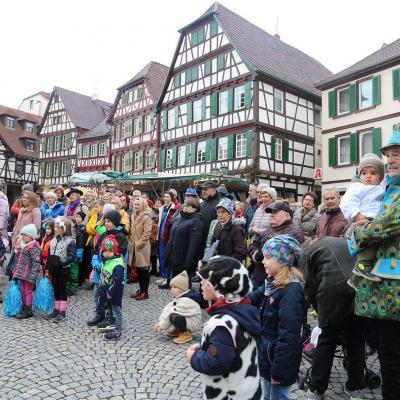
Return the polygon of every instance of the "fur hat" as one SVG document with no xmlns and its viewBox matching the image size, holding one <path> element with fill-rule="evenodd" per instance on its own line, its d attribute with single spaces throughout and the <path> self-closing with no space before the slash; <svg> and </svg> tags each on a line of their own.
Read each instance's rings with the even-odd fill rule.
<svg viewBox="0 0 400 400">
<path fill-rule="evenodd" d="M 361 172 L 364 168 L 369 167 L 376 169 L 379 175 L 381 180 L 384 178 L 384 164 L 382 160 L 376 154 L 372 153 L 367 153 L 361 158 L 358 168 L 358 172 L 361 176 Z"/>
<path fill-rule="evenodd" d="M 38 233 L 35 225 L 33 224 L 27 224 L 29 225 L 25 225 L 20 231 L 20 234 L 24 234 L 34 239 L 37 239 L 38 235 Z"/>
<path fill-rule="evenodd" d="M 184 292 L 188 291 L 189 287 L 189 279 L 188 275 L 186 271 L 184 271 L 170 280 L 170 287 L 174 286 L 174 287 L 178 288 Z"/>
<path fill-rule="evenodd" d="M 286 234 L 281 234 L 283 235 L 278 235 L 268 240 L 264 245 L 262 249 L 263 253 L 282 264 L 288 266 L 297 265 L 300 258 L 301 248 L 299 242 L 294 238 L 290 235 Z"/>
<path fill-rule="evenodd" d="M 108 211 L 108 212 L 104 214 L 104 219 L 108 219 L 110 221 L 117 227 L 120 225 L 121 221 L 121 216 L 119 212 L 120 211 L 114 210 L 110 211 Z"/>
<path fill-rule="evenodd" d="M 224 208 L 226 211 L 232 215 L 234 215 L 235 211 L 235 206 L 233 201 L 226 198 L 222 198 L 216 206 L 216 210 L 217 209 L 220 207 Z"/>
<path fill-rule="evenodd" d="M 238 302 L 252 290 L 252 284 L 246 267 L 236 259 L 226 256 L 216 256 L 211 258 L 207 265 L 200 270 L 199 273 L 203 279 L 207 279 L 213 286 L 215 291 L 219 294 L 224 297 L 226 302 Z"/>
</svg>

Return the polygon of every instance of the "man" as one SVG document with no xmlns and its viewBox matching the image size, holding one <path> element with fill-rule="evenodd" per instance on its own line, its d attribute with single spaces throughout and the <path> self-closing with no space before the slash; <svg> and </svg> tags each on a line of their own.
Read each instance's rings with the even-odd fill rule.
<svg viewBox="0 0 400 400">
<path fill-rule="evenodd" d="M 200 186 L 202 193 L 203 201 L 201 205 L 201 209 L 200 213 L 203 220 L 204 225 L 203 238 L 202 248 L 204 249 L 211 222 L 217 218 L 217 214 L 216 207 L 221 199 L 221 195 L 217 191 L 218 185 L 214 182 L 210 181 L 206 181 Z"/>
<path fill-rule="evenodd" d="M 316 233 L 315 237 L 320 239 L 326 236 L 332 236 L 337 237 L 341 236 L 348 223 L 346 219 L 341 211 L 339 206 L 340 202 L 340 196 L 335 188 L 329 188 L 324 190 L 323 195 L 323 199 L 325 210 L 321 215 L 317 222 L 316 229 Z"/>
<path fill-rule="evenodd" d="M 378 332 L 378 353 L 381 367 L 382 385 L 382 396 L 384 400 L 394 400 L 399 398 L 400 388 L 400 304 L 399 300 L 400 286 L 400 231 L 399 227 L 400 215 L 400 127 L 396 126 L 386 146 L 382 147 L 381 151 L 387 158 L 388 177 L 386 177 L 388 186 L 380 212 L 374 219 L 352 232 L 349 247 L 353 254 L 373 245 L 377 246 L 377 260 L 371 274 L 381 278 L 381 282 L 375 282 L 361 278 L 355 281 L 357 288 L 355 303 L 355 311 L 357 315 L 369 317 L 375 320 Z"/>
<path fill-rule="evenodd" d="M 255 263 L 254 274 L 258 287 L 265 282 L 266 276 L 265 269 L 262 263 L 263 257 L 262 248 L 265 242 L 277 235 L 284 234 L 288 234 L 294 237 L 300 244 L 304 242 L 304 235 L 298 226 L 293 223 L 292 218 L 293 214 L 288 203 L 286 202 L 274 202 L 265 209 L 265 212 L 270 214 L 270 227 L 267 228 L 259 234 L 255 235 L 252 242 L 249 247 L 248 253 Z"/>
<path fill-rule="evenodd" d="M 257 185 L 255 184 L 250 184 L 248 192 L 248 197 L 246 200 L 244 217 L 246 221 L 246 225 L 245 229 L 246 233 L 247 234 L 249 227 L 250 224 L 252 220 L 257 209 Z"/>
<path fill-rule="evenodd" d="M 89 210 L 87 205 L 85 205 L 81 198 L 83 196 L 83 192 L 76 188 L 71 188 L 67 195 L 66 195 L 69 200 L 68 205 L 65 209 L 64 216 L 71 217 L 75 216 L 79 212 L 84 212 L 85 216 L 83 223 L 86 224 L 88 220 L 89 214 Z"/>
</svg>

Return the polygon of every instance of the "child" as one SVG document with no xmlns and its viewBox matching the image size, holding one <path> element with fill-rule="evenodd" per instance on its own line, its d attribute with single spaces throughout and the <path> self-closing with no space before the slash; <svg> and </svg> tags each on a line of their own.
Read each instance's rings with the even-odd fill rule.
<svg viewBox="0 0 400 400">
<path fill-rule="evenodd" d="M 106 332 L 103 339 L 110 340 L 119 340 L 121 336 L 122 326 L 122 300 L 123 292 L 124 270 L 124 261 L 118 250 L 118 243 L 115 237 L 111 234 L 101 242 L 101 252 L 103 263 L 100 274 L 99 293 L 99 298 L 96 310 L 96 315 L 104 315 L 106 307 L 109 304 L 114 318 L 114 325 L 109 324 L 100 330 Z"/>
<path fill-rule="evenodd" d="M 368 152 L 361 160 L 358 166 L 360 182 L 355 182 L 350 185 L 342 199 L 340 205 L 341 211 L 347 220 L 357 222 L 362 221 L 371 220 L 378 214 L 387 187 L 383 181 L 384 177 L 384 162 L 376 155 Z M 357 290 L 354 282 L 354 274 L 371 281 L 379 282 L 382 279 L 373 275 L 371 271 L 375 262 L 375 256 L 376 250 L 373 246 L 362 251 L 357 257 L 356 263 L 353 272 L 353 277 L 348 280 L 348 285 Z"/>
<path fill-rule="evenodd" d="M 17 257 L 17 263 L 13 275 L 13 279 L 20 281 L 23 301 L 23 308 L 21 313 L 15 317 L 18 319 L 25 319 L 33 316 L 32 311 L 33 289 L 41 270 L 40 259 L 41 261 L 41 251 L 39 243 L 35 239 L 39 236 L 35 224 L 28 224 L 23 227 L 20 232 L 20 251 Z"/>
<path fill-rule="evenodd" d="M 52 276 L 52 283 L 54 288 L 55 300 L 55 306 L 53 312 L 45 316 L 46 319 L 59 323 L 65 321 L 67 306 L 67 282 L 70 266 L 75 261 L 76 255 L 76 243 L 72 235 L 72 225 L 70 219 L 66 217 L 59 217 L 55 219 L 55 236 L 50 243 L 50 252 L 47 261 L 47 268 Z"/>
<path fill-rule="evenodd" d="M 77 250 L 76 251 L 76 258 L 77 272 L 75 280 L 70 283 L 70 279 L 67 286 L 70 290 L 75 293 L 80 285 L 84 282 L 85 278 L 89 277 L 89 274 L 84 268 L 83 260 L 84 256 L 84 251 L 86 243 L 87 238 L 86 227 L 83 222 L 86 218 L 86 214 L 82 212 L 78 212 L 72 219 L 73 223 L 73 227 Z"/>
<path fill-rule="evenodd" d="M 199 294 L 193 289 L 189 289 L 189 278 L 187 272 L 185 271 L 174 277 L 170 282 L 171 294 L 174 299 L 165 306 L 159 318 L 159 322 L 153 328 L 156 333 L 160 333 L 162 330 L 167 332 L 167 336 L 174 338 L 173 342 L 177 344 L 183 344 L 193 339 L 192 333 L 200 329 L 202 325 L 201 309 L 199 303 Z"/>
<path fill-rule="evenodd" d="M 306 314 L 306 308 L 303 290 L 301 284 L 303 279 L 301 273 L 292 265 L 297 265 L 300 255 L 300 244 L 291 235 L 283 234 L 274 237 L 266 242 L 263 247 L 264 258 L 263 262 L 267 276 L 265 284 L 250 294 L 251 302 L 262 310 L 261 320 L 262 333 L 258 340 L 258 356 L 260 371 L 264 387 L 264 400 L 291 399 L 291 385 L 296 382 L 301 360 L 302 352 L 301 327 Z"/>
<path fill-rule="evenodd" d="M 41 243 L 42 256 L 42 260 L 43 275 L 46 275 L 47 271 L 46 270 L 47 259 L 49 254 L 50 248 L 50 243 L 52 239 L 53 239 L 55 235 L 55 231 L 54 230 L 55 226 L 53 221 L 48 221 L 43 224 L 45 228 L 45 233 Z"/>
<path fill-rule="evenodd" d="M 192 345 L 187 351 L 187 357 L 193 369 L 201 373 L 203 382 L 204 391 L 203 395 L 205 399 L 223 399 L 240 400 L 247 399 L 262 400 L 262 391 L 258 366 L 256 337 L 261 333 L 258 311 L 254 306 L 250 305 L 247 296 L 252 286 L 247 270 L 238 260 L 225 256 L 217 256 L 210 259 L 207 265 L 200 270 L 201 284 L 204 299 L 216 301 L 213 305 L 206 310 L 212 315 L 204 326 L 201 345 L 197 344 Z"/>
</svg>

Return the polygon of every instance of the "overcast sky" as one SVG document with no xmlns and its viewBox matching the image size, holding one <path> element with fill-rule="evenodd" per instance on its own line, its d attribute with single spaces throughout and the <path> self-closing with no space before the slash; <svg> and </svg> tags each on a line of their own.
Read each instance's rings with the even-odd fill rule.
<svg viewBox="0 0 400 400">
<path fill-rule="evenodd" d="M 89 95 L 96 93 L 100 99 L 113 102 L 116 92 L 116 88 L 127 81 L 151 60 L 170 65 L 179 36 L 178 29 L 188 24 L 205 12 L 213 2 L 208 0 L 113 0 L 4 0 L 1 9 L 0 37 L 2 42 L 2 52 L 0 60 L 0 104 L 17 108 L 23 98 L 42 90 L 51 91 L 54 85 Z M 277 1 L 259 0 L 221 0 L 223 5 L 270 33 L 275 34 L 277 17 L 281 39 L 320 61 L 333 72 L 338 72 L 380 48 L 383 43 L 389 43 L 400 38 L 400 1 L 342 0 L 331 1 L 317 0 L 281 0 Z"/>
</svg>

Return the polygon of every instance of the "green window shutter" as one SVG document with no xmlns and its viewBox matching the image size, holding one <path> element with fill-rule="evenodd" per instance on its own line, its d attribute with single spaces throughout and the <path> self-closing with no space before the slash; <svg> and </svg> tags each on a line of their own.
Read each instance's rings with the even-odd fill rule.
<svg viewBox="0 0 400 400">
<path fill-rule="evenodd" d="M 373 105 L 377 105 L 381 104 L 381 76 L 379 75 L 377 75 L 373 77 Z"/>
<path fill-rule="evenodd" d="M 177 147 L 174 147 L 172 152 L 172 167 L 176 167 L 177 165 Z"/>
<path fill-rule="evenodd" d="M 219 72 L 221 70 L 224 69 L 225 65 L 225 54 L 222 54 L 218 55 L 217 64 L 217 68 Z"/>
<path fill-rule="evenodd" d="M 400 69 L 396 69 L 392 71 L 392 76 L 393 94 L 393 99 L 396 100 L 400 100 Z"/>
<path fill-rule="evenodd" d="M 328 104 L 329 113 L 329 117 L 332 118 L 336 116 L 337 115 L 336 108 L 337 103 L 336 100 L 336 91 L 334 90 L 335 91 L 330 91 L 328 94 L 328 100 L 329 106 Z"/>
<path fill-rule="evenodd" d="M 199 69 L 197 65 L 196 67 L 192 68 L 192 73 L 191 71 L 192 77 L 192 81 L 197 80 L 199 76 Z"/>
<path fill-rule="evenodd" d="M 48 137 L 47 141 L 47 145 L 48 151 L 53 151 L 53 137 Z"/>
<path fill-rule="evenodd" d="M 142 88 L 138 88 L 137 91 L 137 99 L 141 99 L 142 95 Z"/>
<path fill-rule="evenodd" d="M 192 69 L 189 69 L 185 71 L 185 83 L 190 83 L 192 80 Z"/>
<path fill-rule="evenodd" d="M 67 163 L 67 175 L 71 175 L 72 173 L 72 160 L 68 160 Z"/>
<path fill-rule="evenodd" d="M 195 31 L 191 33 L 191 45 L 194 46 L 198 44 L 198 36 L 197 31 Z"/>
<path fill-rule="evenodd" d="M 137 153 L 139 153 L 138 160 L 138 164 L 139 170 L 142 170 L 143 168 L 143 158 L 144 152 L 145 151 L 141 150 Z"/>
<path fill-rule="evenodd" d="M 94 156 L 97 157 L 98 155 L 98 144 L 97 142 L 94 146 Z"/>
<path fill-rule="evenodd" d="M 150 165 L 153 169 L 155 166 L 155 148 L 151 148 L 150 151 Z"/>
<path fill-rule="evenodd" d="M 47 150 L 47 137 L 44 137 L 42 140 L 42 150 L 45 154 Z"/>
<path fill-rule="evenodd" d="M 138 119 L 138 134 L 142 134 L 143 132 L 143 116 L 139 116 Z M 132 131 L 132 128 L 131 129 Z"/>
<path fill-rule="evenodd" d="M 162 128 L 163 130 L 167 130 L 168 126 L 168 111 L 166 110 L 164 110 L 162 116 Z"/>
<path fill-rule="evenodd" d="M 165 149 L 161 149 L 160 154 L 160 163 L 159 167 L 160 171 L 164 170 L 165 168 L 166 155 L 166 151 Z"/>
<path fill-rule="evenodd" d="M 217 159 L 217 139 L 215 138 L 211 139 L 209 140 L 211 140 L 210 149 L 210 161 L 216 161 Z"/>
<path fill-rule="evenodd" d="M 357 164 L 358 162 L 358 134 L 356 133 L 351 133 L 350 136 L 350 162 L 354 164 Z"/>
<path fill-rule="evenodd" d="M 229 88 L 228 91 L 228 112 L 232 112 L 233 110 L 233 88 Z"/>
<path fill-rule="evenodd" d="M 43 163 L 40 163 L 40 171 L 39 175 L 40 177 L 44 177 L 45 173 L 45 163 L 41 162 Z"/>
<path fill-rule="evenodd" d="M 132 135 L 132 127 L 133 121 L 134 120 L 130 119 L 126 121 L 125 124 L 124 136 L 125 138 L 133 136 Z"/>
<path fill-rule="evenodd" d="M 176 106 L 175 109 L 175 127 L 179 127 L 179 120 L 180 114 L 180 110 L 179 106 Z"/>
<path fill-rule="evenodd" d="M 190 151 L 191 147 L 190 143 L 189 143 L 185 145 L 185 163 L 186 165 L 190 165 L 190 159 L 191 161 L 190 155 Z"/>
<path fill-rule="evenodd" d="M 178 87 L 181 86 L 181 74 L 179 73 L 175 75 L 174 78 L 174 85 L 176 89 Z"/>
<path fill-rule="evenodd" d="M 218 93 L 212 93 L 211 96 L 211 116 L 218 116 Z"/>
<path fill-rule="evenodd" d="M 252 83 L 250 82 L 246 82 L 245 87 L 245 108 L 250 108 L 252 103 Z"/>
<path fill-rule="evenodd" d="M 206 142 L 205 159 L 205 161 L 211 161 L 211 141 L 214 139 L 207 139 Z"/>
<path fill-rule="evenodd" d="M 228 139 L 227 154 L 227 158 L 229 159 L 233 159 L 234 157 L 234 150 L 235 138 L 235 134 L 230 134 L 229 136 L 228 134 Z"/>
<path fill-rule="evenodd" d="M 336 152 L 337 148 L 336 143 L 336 137 L 331 137 L 333 138 L 329 138 L 328 143 L 329 151 L 328 149 L 329 155 L 329 166 L 332 167 L 336 166 Z"/>
<path fill-rule="evenodd" d="M 382 158 L 381 147 L 381 128 L 375 128 L 373 131 L 373 152 L 381 158 Z"/>
<path fill-rule="evenodd" d="M 349 86 L 349 98 L 350 108 L 350 112 L 354 112 L 357 108 L 357 85 L 354 83 Z"/>
<path fill-rule="evenodd" d="M 189 124 L 193 122 L 193 104 L 192 102 L 188 102 L 187 105 L 187 123 Z"/>
<path fill-rule="evenodd" d="M 206 97 L 202 97 L 201 100 L 201 117 L 203 120 L 206 119 Z"/>
<path fill-rule="evenodd" d="M 271 136 L 271 150 L 270 159 L 275 160 L 276 149 L 275 148 L 275 137 L 273 136 Z"/>
<path fill-rule="evenodd" d="M 211 74 L 212 70 L 212 62 L 211 60 L 207 60 L 204 64 L 204 76 L 207 76 Z"/>
<path fill-rule="evenodd" d="M 252 130 L 248 130 L 246 136 L 246 156 L 249 157 L 253 157 L 253 147 L 254 133 Z"/>
<path fill-rule="evenodd" d="M 283 139 L 283 148 L 282 157 L 282 161 L 286 163 L 287 162 L 289 161 L 289 140 L 285 139 Z"/>
<path fill-rule="evenodd" d="M 210 25 L 210 36 L 212 37 L 217 35 L 218 31 L 218 25 L 216 21 L 212 21 Z"/>
<path fill-rule="evenodd" d="M 197 41 L 198 43 L 202 43 L 204 40 L 204 27 L 203 27 L 197 31 Z"/>
<path fill-rule="evenodd" d="M 194 143 L 191 143 L 190 156 L 190 165 L 195 165 L 196 161 L 196 146 L 197 146 L 196 142 L 192 142 Z"/>
</svg>

